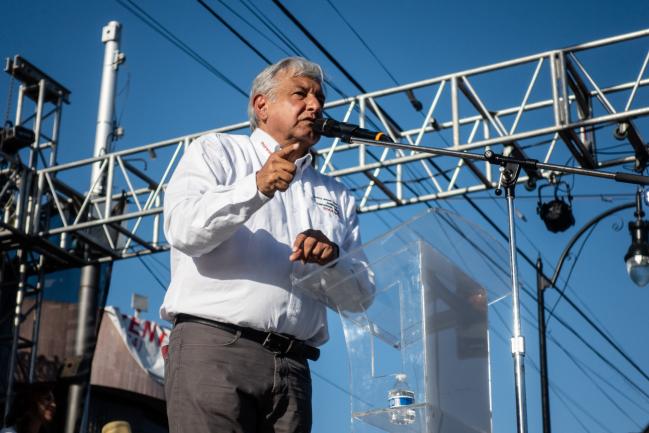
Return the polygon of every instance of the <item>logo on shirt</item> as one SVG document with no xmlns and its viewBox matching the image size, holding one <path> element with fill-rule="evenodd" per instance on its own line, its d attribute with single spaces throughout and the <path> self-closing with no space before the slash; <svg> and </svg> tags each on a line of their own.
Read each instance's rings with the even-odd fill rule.
<svg viewBox="0 0 649 433">
<path fill-rule="evenodd" d="M 317 196 L 314 196 L 314 200 L 316 204 L 319 208 L 336 216 L 340 217 L 340 210 L 338 205 L 335 201 L 325 198 Z"/>
</svg>

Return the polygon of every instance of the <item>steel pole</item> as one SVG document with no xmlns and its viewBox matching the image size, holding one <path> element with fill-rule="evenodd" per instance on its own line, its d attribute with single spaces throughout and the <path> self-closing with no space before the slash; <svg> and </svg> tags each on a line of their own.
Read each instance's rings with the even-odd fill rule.
<svg viewBox="0 0 649 433">
<path fill-rule="evenodd" d="M 520 306 L 520 293 L 518 281 L 517 254 L 515 235 L 514 202 L 515 175 L 513 181 L 514 183 L 505 187 L 508 209 L 509 242 L 510 264 L 512 283 L 512 301 L 513 331 L 511 341 L 511 350 L 514 361 L 515 389 L 517 421 L 517 433 L 527 433 L 526 391 L 525 380 L 524 360 L 525 352 L 525 340 L 521 333 Z"/>
<path fill-rule="evenodd" d="M 100 269 L 99 265 L 87 265 L 82 268 L 79 295 L 79 301 L 77 318 L 78 322 L 75 344 L 75 355 L 83 357 L 82 366 L 87 366 L 83 372 L 79 382 L 70 386 L 68 394 L 68 408 L 65 429 L 65 433 L 74 433 L 78 431 L 86 391 L 90 381 L 90 361 L 89 356 L 93 352 L 96 341 L 97 295 Z"/>
<path fill-rule="evenodd" d="M 96 330 L 98 308 L 97 297 L 99 283 L 100 267 L 99 263 L 82 267 L 80 279 L 78 321 L 75 344 L 75 355 L 81 356 L 83 360 L 82 365 L 88 365 L 87 370 L 83 372 L 79 382 L 70 386 L 68 396 L 68 410 L 66 418 L 65 433 L 75 433 L 79 431 L 81 415 L 84 411 L 84 404 L 86 392 L 90 384 L 90 368 L 96 342 Z M 111 21 L 102 29 L 102 42 L 105 46 L 94 150 L 95 157 L 109 153 L 114 126 L 113 121 L 118 66 L 124 61 L 123 55 L 119 52 L 120 24 L 115 21 Z M 90 185 L 92 195 L 99 195 L 103 193 L 110 197 L 110 189 L 106 190 L 102 173 L 98 163 L 93 164 Z M 86 250 L 87 259 L 92 259 L 92 251 Z"/>
<path fill-rule="evenodd" d="M 539 339 L 540 382 L 541 386 L 542 419 L 543 429 L 543 433 L 551 433 L 550 403 L 549 398 L 549 390 L 547 360 L 546 337 L 545 303 L 544 298 L 545 288 L 548 287 L 546 278 L 543 273 L 543 265 L 540 257 L 536 261 L 537 277 L 537 316 Z"/>
<path fill-rule="evenodd" d="M 121 27 L 119 23 L 115 21 L 111 21 L 103 28 L 102 35 L 102 41 L 105 46 L 99 101 L 94 148 L 94 157 L 100 156 L 110 152 L 110 147 L 114 127 L 113 118 L 118 66 L 123 62 L 123 57 L 119 51 L 119 46 Z M 103 182 L 94 182 L 101 174 L 99 169 L 100 163 L 95 163 L 92 168 L 91 181 L 90 185 L 96 185 L 94 193 L 100 193 L 103 186 Z"/>
</svg>

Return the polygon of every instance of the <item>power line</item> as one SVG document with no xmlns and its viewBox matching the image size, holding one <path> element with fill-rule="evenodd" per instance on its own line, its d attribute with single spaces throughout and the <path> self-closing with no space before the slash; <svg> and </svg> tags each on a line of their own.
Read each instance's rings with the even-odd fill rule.
<svg viewBox="0 0 649 433">
<path fill-rule="evenodd" d="M 206 4 L 202 0 L 198 0 L 206 9 L 222 23 L 242 41 L 249 47 L 254 50 L 255 53 L 262 57 L 267 63 L 272 63 L 266 57 L 253 47 L 251 43 L 249 42 L 239 33 L 231 26 L 225 22 L 223 18 L 222 18 Z M 367 152 L 371 157 L 377 161 L 381 161 L 371 152 Z M 325 82 L 330 86 L 336 90 L 335 86 L 326 79 L 325 78 Z M 406 186 L 413 194 L 417 193 L 407 185 Z M 392 174 L 394 174 L 391 168 L 389 169 L 385 168 Z M 338 94 L 342 92 L 338 90 Z M 409 167 L 408 170 L 412 170 Z M 342 96 L 347 97 L 343 94 Z M 396 127 L 400 129 L 397 125 Z"/>
<path fill-rule="evenodd" d="M 588 374 L 584 371 L 584 367 L 592 371 L 594 371 L 581 361 L 579 361 L 572 355 L 560 344 L 556 338 L 550 336 L 550 340 L 560 348 L 575 365 L 586 377 L 603 395 L 606 399 L 610 402 L 634 424 L 638 425 L 636 421 L 632 419 L 628 413 L 617 404 L 613 398 Z M 602 428 L 606 429 L 602 422 L 590 415 L 570 397 L 568 395 L 566 391 L 561 389 L 555 389 L 556 385 L 551 382 L 550 387 L 553 392 L 559 397 L 558 392 L 559 391 L 582 411 L 585 413 Z M 631 401 L 622 391 L 606 380 L 605 382 L 619 393 L 625 395 L 626 398 Z M 504 326 L 505 322 L 498 310 L 494 309 L 494 312 Z M 534 328 L 536 328 L 536 324 L 532 321 L 526 318 L 527 323 Z M 533 360 L 531 360 L 533 368 L 539 372 L 538 368 L 535 364 Z M 564 323 L 564 325 L 574 333 L 576 332 L 573 328 Z M 534 316 L 528 309 L 524 309 L 529 316 Z M 570 412 L 577 419 L 576 414 Z M 495 329 L 494 331 L 498 336 L 499 334 Z M 627 382 L 632 383 L 627 380 Z"/>
<path fill-rule="evenodd" d="M 223 81 L 247 99 L 249 95 L 242 89 L 199 54 L 177 37 L 169 30 L 149 14 L 131 0 L 115 0 L 122 6 L 155 31 L 174 45 L 214 75 Z M 130 3 L 126 5 L 125 1 Z"/>
<path fill-rule="evenodd" d="M 233 14 L 246 24 L 255 32 L 278 49 L 288 56 L 289 54 L 287 50 L 279 45 L 263 32 L 261 31 L 248 20 L 226 3 L 222 0 L 216 0 Z"/>
<path fill-rule="evenodd" d="M 614 433 L 609 429 L 600 421 L 596 418 L 586 409 L 573 398 L 565 391 L 561 389 L 552 389 L 556 396 L 564 401 L 565 406 L 565 400 L 570 402 L 583 413 L 589 418 L 603 429 L 609 433 Z M 587 429 L 586 432 L 591 432 L 593 429 Z M 582 423 L 582 427 L 586 428 L 585 427 Z"/>
<path fill-rule="evenodd" d="M 400 84 L 380 59 L 371 48 L 349 22 L 345 18 L 341 12 L 335 6 L 330 0 L 327 0 L 327 2 L 330 6 L 337 14 L 340 18 L 354 34 L 379 64 L 386 73 L 392 80 L 396 85 Z"/>
<path fill-rule="evenodd" d="M 154 261 L 161 267 L 165 270 L 165 271 L 170 272 L 170 269 L 168 265 L 164 263 L 157 259 L 157 255 L 153 254 L 149 255 L 149 257 Z"/>
<path fill-rule="evenodd" d="M 580 418 L 572 409 L 557 391 L 558 386 L 554 382 L 550 381 L 549 387 L 555 394 L 559 398 L 564 402 L 564 406 L 586 433 L 590 432 Z M 489 331 L 492 332 L 506 345 L 508 344 L 508 340 L 499 332 L 495 328 Z M 506 323 L 498 310 L 495 307 L 493 310 L 496 315 L 504 326 L 506 327 Z M 538 373 L 539 369 L 537 365 L 531 359 L 530 361 L 532 366 Z"/>
<path fill-rule="evenodd" d="M 371 407 L 371 403 L 370 403 L 358 396 L 353 394 L 349 391 L 344 388 L 313 369 L 311 369 L 312 374 L 330 385 L 336 389 L 342 392 L 348 396 L 357 400 Z"/>
<path fill-rule="evenodd" d="M 117 1 L 120 2 L 121 5 L 121 3 L 120 0 Z M 245 96 L 245 91 L 244 94 Z M 247 95 L 246 94 L 246 96 L 247 96 Z"/>
<path fill-rule="evenodd" d="M 296 53 L 305 57 L 305 56 L 295 45 L 287 43 L 286 41 L 291 41 L 281 32 L 282 31 L 278 29 L 273 31 L 274 33 L 296 52 Z M 253 46 L 233 28 L 225 23 L 222 18 L 218 17 L 220 21 L 226 25 L 228 29 L 234 33 L 239 38 L 248 46 L 251 47 Z M 344 98 L 348 98 L 348 96 L 327 79 L 325 78 L 325 82 Z M 271 26 L 268 24 L 266 19 L 263 19 L 250 8 L 246 3 L 242 1 L 245 6 L 264 24 L 270 29 L 272 30 Z M 385 114 L 386 117 L 392 128 L 399 130 L 402 129 L 391 119 L 389 115 Z M 314 40 L 313 36 L 303 27 L 300 29 L 308 35 L 312 41 Z M 372 156 L 376 161 L 380 161 L 372 152 L 368 151 L 368 154 Z M 296 20 L 296 18 L 289 13 L 286 9 L 285 14 L 287 13 L 292 20 Z M 357 86 L 361 91 L 366 92 L 362 87 L 359 87 L 358 83 L 354 81 Z M 255 52 L 263 58 L 265 59 L 265 57 L 255 49 Z M 370 119 L 368 119 L 371 124 L 377 127 L 375 123 Z M 319 47 L 319 48 L 324 49 L 316 40 L 315 42 Z M 341 67 L 336 61 L 335 63 L 340 69 Z M 327 55 L 330 59 L 333 58 L 331 55 Z M 393 174 L 390 168 L 388 171 Z M 415 195 L 416 191 L 411 190 Z M 407 170 L 412 170 L 409 166 Z M 271 61 L 266 60 L 268 64 Z M 326 51 L 325 54 L 329 54 Z"/>
<path fill-rule="evenodd" d="M 215 18 L 222 24 L 242 42 L 263 60 L 268 64 L 273 63 L 266 57 L 256 48 L 249 42 L 235 29 L 225 20 L 213 9 L 206 3 L 202 0 L 197 0 L 200 5 L 204 8 Z"/>
<path fill-rule="evenodd" d="M 565 298 L 569 304 L 594 330 L 604 338 L 607 343 L 609 344 L 638 371 L 641 375 L 649 380 L 646 373 L 609 337 L 589 318 L 586 315 L 566 294 L 560 293 L 561 297 Z M 464 196 L 470 206 L 476 211 L 500 234 L 503 239 L 507 241 L 509 238 L 495 222 L 476 204 L 473 201 L 466 193 Z M 535 270 L 537 265 L 517 246 L 516 249 L 517 253 L 521 255 Z M 441 170 L 434 161 L 429 159 L 429 163 L 448 180 L 448 175 Z M 534 296 L 530 293 L 527 293 L 537 302 L 538 302 Z M 547 279 L 547 276 L 543 276 Z"/>
<path fill-rule="evenodd" d="M 363 86 L 357 81 L 315 37 L 308 30 L 279 0 L 273 0 L 273 2 L 285 15 L 294 25 L 298 27 L 303 34 L 322 52 L 329 61 L 333 63 L 336 67 L 357 89 L 363 93 L 367 93 Z M 402 128 L 383 110 L 379 106 L 379 111 L 383 112 L 389 127 L 392 131 L 394 133 L 402 130 Z M 370 110 L 374 111 L 373 107 L 370 106 Z M 378 113 L 376 113 L 378 118 Z"/>
<path fill-rule="evenodd" d="M 353 78 L 349 73 L 329 52 L 306 28 L 279 0 L 273 0 L 273 2 L 300 30 L 328 59 L 330 61 L 335 65 L 352 84 L 363 93 L 367 93 L 360 83 Z"/>
<path fill-rule="evenodd" d="M 249 41 L 214 10 L 207 5 L 203 0 L 198 0 L 201 5 L 211 14 L 217 19 L 231 32 L 265 62 L 269 64 L 273 63 L 263 53 L 254 47 L 254 45 Z M 345 98 L 349 97 L 333 83 L 325 77 L 324 82 L 337 92 L 341 97 Z M 291 44 L 291 46 L 295 54 L 299 55 L 306 58 L 306 55 L 299 50 L 296 46 Z M 290 41 L 289 39 L 279 31 L 274 31 L 275 35 L 283 41 L 285 39 Z M 268 28 L 270 28 L 261 17 L 258 17 L 262 23 L 267 25 Z M 225 5 L 221 0 L 218 1 L 222 4 Z M 232 9 L 228 7 L 228 9 L 232 11 Z M 246 6 L 244 2 L 244 6 Z"/>
<path fill-rule="evenodd" d="M 610 345 L 622 356 L 645 378 L 649 381 L 649 376 L 608 336 L 585 314 L 581 308 L 580 308 L 564 293 L 559 292 L 560 296 L 566 300 L 569 304 L 598 334 L 604 338 L 609 345 Z M 496 231 L 504 240 L 508 241 L 509 237 L 503 231 L 489 216 L 485 214 L 483 210 L 472 201 L 472 199 L 466 196 L 467 201 Z M 536 269 L 536 263 L 530 259 L 528 255 L 517 246 L 516 251 L 529 265 Z M 536 297 L 530 293 L 526 291 L 529 296 L 537 302 Z M 544 278 L 550 281 L 550 278 L 543 274 Z"/>
<path fill-rule="evenodd" d="M 166 286 L 153 271 L 146 262 L 145 262 L 141 256 L 137 255 L 136 256 L 140 261 L 153 278 L 155 279 L 158 284 L 163 290 L 164 292 L 168 291 Z"/>
<path fill-rule="evenodd" d="M 331 61 L 356 88 L 363 93 L 368 93 L 365 89 L 334 57 L 308 30 L 279 0 L 273 0 L 273 2 L 284 14 L 325 56 L 330 61 Z M 403 130 L 392 117 L 376 103 L 376 109 L 370 105 L 370 110 L 374 112 L 377 118 L 381 118 L 380 114 L 382 113 L 388 128 L 393 135 Z M 380 161 L 369 151 L 367 151 L 375 160 Z M 407 164 L 406 169 L 412 172 L 412 168 Z M 416 195 L 416 193 L 410 188 L 408 189 Z M 370 123 L 374 124 L 373 120 L 369 119 Z M 425 205 L 431 207 L 426 201 Z"/>
<path fill-rule="evenodd" d="M 556 321 L 571 333 L 589 349 L 601 360 L 621 376 L 633 387 L 648 399 L 649 399 L 649 394 L 634 382 L 598 350 L 593 346 L 579 333 L 564 320 L 559 317 L 560 316 L 555 315 Z M 618 346 L 612 343 L 608 337 L 604 337 L 610 345 L 637 369 L 638 368 L 634 362 L 629 360 L 627 356 L 621 350 Z M 522 291 L 535 301 L 538 302 L 535 296 L 523 284 L 521 287 Z M 641 369 L 639 374 L 646 375 Z M 545 311 L 548 311 L 547 306 Z"/>
<path fill-rule="evenodd" d="M 588 240 L 593 233 L 595 228 L 597 227 L 597 223 L 589 229 L 589 231 L 581 244 L 579 249 L 573 261 L 572 262 L 571 267 L 565 280 L 564 287 L 558 291 L 562 294 L 565 293 L 568 287 L 568 283 L 573 272 L 577 262 L 582 253 L 585 246 Z M 555 302 L 550 309 L 549 314 L 546 321 L 546 325 L 548 325 L 553 316 L 555 310 L 562 298 L 560 296 Z"/>
<path fill-rule="evenodd" d="M 646 373 L 609 337 L 603 333 L 599 327 L 588 318 L 578 306 L 564 294 L 560 293 L 562 297 L 565 297 L 567 301 L 587 322 L 587 323 L 601 335 L 609 345 L 629 362 L 643 377 L 647 377 Z M 649 398 L 647 394 L 630 380 L 627 376 L 614 366 L 598 351 L 588 343 L 572 328 L 564 321 L 557 317 L 557 319 L 561 324 L 572 332 L 576 336 L 599 357 L 612 368 L 625 378 L 630 383 L 642 393 Z M 474 204 L 474 208 L 489 222 L 494 225 L 497 230 L 502 233 L 499 227 L 495 225 L 491 219 L 486 215 L 484 215 L 482 210 Z M 522 287 L 523 291 L 529 295 L 535 302 L 538 302 L 535 296 L 524 287 Z M 519 254 L 527 257 L 521 250 L 517 248 Z M 466 197 L 468 202 L 473 205 L 473 203 L 469 197 Z M 508 239 L 505 235 L 504 239 Z"/>
<path fill-rule="evenodd" d="M 593 380 L 589 373 L 588 373 L 580 361 L 579 363 L 572 354 L 562 345 L 556 341 L 553 341 L 575 365 L 596 387 L 614 407 L 615 407 L 628 419 L 639 428 L 642 427 L 630 416 L 628 412 L 621 407 L 612 397 L 609 393 L 604 390 L 600 384 Z"/>
<path fill-rule="evenodd" d="M 629 415 L 622 409 L 621 409 L 611 396 L 586 372 L 582 369 L 587 368 L 596 375 L 601 378 L 594 370 L 586 365 L 583 361 L 579 361 L 571 354 L 561 345 L 557 339 L 550 335 L 549 337 L 551 341 L 561 349 L 575 365 L 593 384 L 610 402 L 626 415 Z M 526 322 L 535 329 L 538 329 L 537 324 L 528 318 L 525 318 Z M 624 395 L 624 393 L 615 386 L 609 382 L 605 381 L 607 384 L 618 392 Z M 577 332 L 571 327 L 564 323 L 563 326 L 570 330 L 574 335 Z M 534 316 L 530 310 L 523 305 L 525 312 L 530 316 Z M 601 352 L 597 351 L 600 356 Z"/>
<path fill-rule="evenodd" d="M 628 395 L 613 384 L 602 375 L 598 373 L 591 367 L 580 361 L 583 367 L 587 369 L 602 382 L 609 386 L 612 389 L 616 391 L 620 396 L 640 410 L 648 414 L 649 414 L 649 410 L 645 407 L 641 406 L 637 401 L 629 397 Z"/>
<path fill-rule="evenodd" d="M 281 41 L 294 53 L 299 54 L 304 57 L 305 57 L 298 48 L 272 21 L 268 20 L 258 7 L 252 2 L 245 0 L 241 0 L 241 3 L 272 33 Z"/>
</svg>

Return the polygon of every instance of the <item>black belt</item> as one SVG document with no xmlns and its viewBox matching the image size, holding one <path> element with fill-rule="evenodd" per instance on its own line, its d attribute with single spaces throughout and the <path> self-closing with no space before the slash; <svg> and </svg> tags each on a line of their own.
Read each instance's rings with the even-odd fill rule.
<svg viewBox="0 0 649 433">
<path fill-rule="evenodd" d="M 283 334 L 272 332 L 259 331 L 254 329 L 198 317 L 186 314 L 176 314 L 174 321 L 174 325 L 184 322 L 189 322 L 203 324 L 234 333 L 239 333 L 241 337 L 259 343 L 265 348 L 274 353 L 281 354 L 291 357 L 304 358 L 316 361 L 320 355 L 320 350 L 290 336 Z"/>
</svg>

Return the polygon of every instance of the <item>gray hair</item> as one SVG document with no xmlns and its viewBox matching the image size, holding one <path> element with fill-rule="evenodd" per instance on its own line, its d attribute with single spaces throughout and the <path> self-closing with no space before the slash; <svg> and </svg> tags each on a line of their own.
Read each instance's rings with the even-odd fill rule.
<svg viewBox="0 0 649 433">
<path fill-rule="evenodd" d="M 277 84 L 275 79 L 278 73 L 284 70 L 290 70 L 294 77 L 306 77 L 318 82 L 321 86 L 324 80 L 323 70 L 319 65 L 301 57 L 288 57 L 274 64 L 268 66 L 257 75 L 252 84 L 248 106 L 248 114 L 251 130 L 254 131 L 258 126 L 258 122 L 253 103 L 256 95 L 265 95 L 273 98 L 276 85 Z"/>
</svg>

